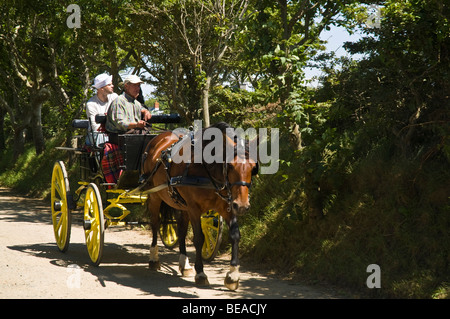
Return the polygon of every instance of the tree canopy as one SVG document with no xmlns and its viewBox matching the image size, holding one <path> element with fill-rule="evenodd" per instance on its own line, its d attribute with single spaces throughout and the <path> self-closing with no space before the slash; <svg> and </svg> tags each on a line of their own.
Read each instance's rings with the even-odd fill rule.
<svg viewBox="0 0 450 319">
<path fill-rule="evenodd" d="M 330 1 L 309 2 L 232 0 L 234 1 L 203 1 L 199 0 L 169 1 L 78 1 L 80 25 L 75 27 L 67 22 L 72 11 L 68 10 L 71 1 L 36 1 L 32 3 L 20 0 L 6 0 L 1 6 L 2 23 L 0 28 L 2 56 L 2 75 L 10 80 L 3 83 L 1 90 L 1 124 L 7 122 L 2 131 L 13 130 L 18 154 L 22 150 L 24 130 L 31 129 L 37 152 L 41 152 L 44 138 L 65 129 L 71 118 L 83 116 L 84 103 L 91 93 L 90 84 L 96 74 L 106 71 L 113 75 L 115 87 L 119 89 L 119 72 L 131 68 L 134 73 L 146 73 L 158 99 L 163 100 L 169 109 L 180 113 L 187 123 L 201 117 L 208 126 L 211 117 L 215 119 L 225 112 L 238 112 L 239 108 L 250 105 L 234 105 L 236 101 L 224 101 L 231 95 L 223 93 L 246 82 L 252 83 L 256 91 L 251 101 L 244 97 L 245 102 L 261 105 L 277 102 L 283 110 L 288 129 L 297 139 L 296 149 L 301 147 L 299 123 L 303 109 L 298 104 L 298 93 L 305 90 L 302 68 L 320 49 L 320 32 L 332 24 L 344 24 L 350 10 L 342 2 Z M 42 112 L 64 114 L 64 118 L 47 116 L 42 124 Z M 245 92 L 234 91 L 232 96 L 240 95 L 246 96 Z M 6 143 L 3 135 L 1 146 Z"/>
</svg>

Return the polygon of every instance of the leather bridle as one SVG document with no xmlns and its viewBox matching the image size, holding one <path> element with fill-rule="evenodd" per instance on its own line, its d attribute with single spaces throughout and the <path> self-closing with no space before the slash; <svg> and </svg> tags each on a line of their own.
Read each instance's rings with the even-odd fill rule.
<svg viewBox="0 0 450 319">
<path fill-rule="evenodd" d="M 238 181 L 231 184 L 228 177 L 228 163 L 223 163 L 222 168 L 223 176 L 225 181 L 223 185 L 219 186 L 216 179 L 212 177 L 206 165 L 207 164 L 202 163 L 216 191 L 217 195 L 227 202 L 228 206 L 227 211 L 230 212 L 232 205 L 232 188 L 235 186 L 240 186 L 238 187 L 245 186 L 250 190 L 252 182 L 249 183 L 245 181 Z M 227 195 L 220 194 L 226 189 Z"/>
</svg>

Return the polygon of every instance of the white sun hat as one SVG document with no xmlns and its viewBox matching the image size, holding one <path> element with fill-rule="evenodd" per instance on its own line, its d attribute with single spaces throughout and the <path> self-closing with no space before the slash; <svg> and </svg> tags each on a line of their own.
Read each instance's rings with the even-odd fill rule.
<svg viewBox="0 0 450 319">
<path fill-rule="evenodd" d="M 112 83 L 112 75 L 109 75 L 105 73 L 104 73 L 95 77 L 93 87 L 95 87 L 97 89 L 101 88 L 111 83 Z"/>
</svg>

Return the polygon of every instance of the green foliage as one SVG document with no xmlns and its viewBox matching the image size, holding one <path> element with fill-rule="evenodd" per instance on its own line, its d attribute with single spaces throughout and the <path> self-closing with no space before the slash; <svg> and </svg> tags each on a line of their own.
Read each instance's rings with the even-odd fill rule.
<svg viewBox="0 0 450 319">
<path fill-rule="evenodd" d="M 363 160 L 337 175 L 337 151 L 312 170 L 317 178 L 334 179 L 333 189 L 334 193 L 321 199 L 325 216 L 321 219 L 311 218 L 311 198 L 307 188 L 308 178 L 303 172 L 312 166 L 305 166 L 302 156 L 286 159 L 291 165 L 282 165 L 283 172 L 277 175 L 259 176 L 252 191 L 252 205 L 250 214 L 242 217 L 242 243 L 243 257 L 250 262 L 262 263 L 277 271 L 296 276 L 300 279 L 331 283 L 350 288 L 354 293 L 370 297 L 419 298 L 446 297 L 450 257 L 448 228 L 450 223 L 448 192 L 447 182 L 450 176 L 442 161 L 437 158 L 429 162 L 426 169 L 420 169 L 418 162 L 390 156 L 389 147 L 381 147 L 374 150 Z M 373 263 L 381 266 L 382 289 L 369 290 L 366 286 L 366 267 Z M 283 174 L 288 174 L 289 178 L 283 182 Z M 325 191 L 323 181 L 320 190 Z"/>
<path fill-rule="evenodd" d="M 267 114 L 263 112 L 258 112 L 258 106 L 261 102 L 261 98 L 258 93 L 242 90 L 236 87 L 230 87 L 215 87 L 212 91 L 212 96 L 210 106 L 212 118 L 212 122 L 224 121 L 236 127 L 248 127 L 246 126 L 258 127 L 263 123 L 267 124 Z"/>
<path fill-rule="evenodd" d="M 302 127 L 302 149 L 288 157 L 282 151 L 281 172 L 275 176 L 262 176 L 256 187 L 251 215 L 245 219 L 243 232 L 251 232 L 250 241 L 244 241 L 244 255 L 277 269 L 349 287 L 365 295 L 377 297 L 426 298 L 448 297 L 448 279 L 450 257 L 448 228 L 449 222 L 449 163 L 448 142 L 449 134 L 448 87 L 449 61 L 448 53 L 449 41 L 445 9 L 438 2 L 408 1 L 387 1 L 385 5 L 380 29 L 365 29 L 368 36 L 356 43 L 346 45 L 355 53 L 362 53 L 366 55 L 360 62 L 323 56 L 325 63 L 323 69 L 328 75 L 322 79 L 323 86 L 314 93 L 295 88 L 287 100 L 281 118 L 288 116 Z M 366 267 L 372 263 L 379 264 L 382 270 L 382 289 L 369 291 L 365 285 Z"/>
<path fill-rule="evenodd" d="M 60 136 L 48 140 L 45 151 L 41 155 L 36 155 L 31 144 L 27 144 L 25 152 L 19 156 L 17 160 L 13 160 L 13 153 L 9 151 L 2 154 L 0 162 L 0 185 L 13 188 L 21 193 L 36 197 L 46 197 L 50 192 L 50 184 L 53 165 L 56 160 L 68 160 L 69 153 L 56 150 L 55 147 L 63 145 L 64 141 L 64 136 Z M 71 168 L 68 167 L 68 174 L 74 174 L 75 167 Z"/>
</svg>

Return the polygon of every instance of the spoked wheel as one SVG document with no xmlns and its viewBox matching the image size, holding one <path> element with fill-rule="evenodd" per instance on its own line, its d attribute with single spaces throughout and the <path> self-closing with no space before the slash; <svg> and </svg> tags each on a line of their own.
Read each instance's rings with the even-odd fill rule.
<svg viewBox="0 0 450 319">
<path fill-rule="evenodd" d="M 211 210 L 201 216 L 201 224 L 203 233 L 205 237 L 204 242 L 202 249 L 202 259 L 207 262 L 212 261 L 217 254 L 222 239 L 223 221 L 222 217 L 216 212 Z"/>
<path fill-rule="evenodd" d="M 68 176 L 63 161 L 57 161 L 54 165 L 52 173 L 51 184 L 51 208 L 54 233 L 57 245 L 60 251 L 65 252 L 69 246 L 71 230 L 71 209 L 72 205 L 71 200 Z"/>
<path fill-rule="evenodd" d="M 85 234 L 86 244 L 89 255 L 92 262 L 95 266 L 99 265 L 101 261 L 104 243 L 104 236 L 105 226 L 101 196 L 98 187 L 94 183 L 90 183 L 87 187 L 84 208 L 84 221 L 83 225 Z"/>
<path fill-rule="evenodd" d="M 164 214 L 160 214 L 160 230 L 159 228 L 160 237 L 165 247 L 172 249 L 177 245 L 178 241 L 178 226 L 175 214 L 175 210 L 171 209 L 165 211 Z"/>
</svg>

